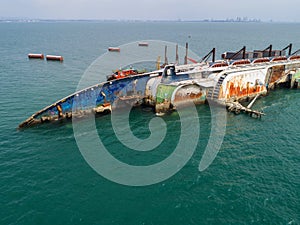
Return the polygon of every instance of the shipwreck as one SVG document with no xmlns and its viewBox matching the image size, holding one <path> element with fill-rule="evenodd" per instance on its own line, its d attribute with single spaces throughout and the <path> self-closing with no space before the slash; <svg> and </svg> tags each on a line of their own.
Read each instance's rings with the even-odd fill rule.
<svg viewBox="0 0 300 225">
<path fill-rule="evenodd" d="M 300 49 L 292 53 L 292 44 L 281 50 L 273 50 L 271 45 L 263 50 L 246 51 L 246 46 L 235 52 L 226 52 L 221 56 L 221 60 L 216 60 L 216 51 L 214 47 L 200 62 L 190 59 L 187 54 L 183 65 L 164 63 L 163 68 L 158 67 L 156 71 L 141 73 L 131 73 L 97 84 L 74 93 L 54 103 L 35 113 L 19 125 L 19 128 L 25 128 L 39 124 L 70 119 L 75 116 L 83 116 L 90 112 L 99 115 L 107 114 L 125 105 L 138 106 L 142 105 L 152 107 L 157 115 L 161 115 L 167 112 L 175 110 L 179 105 L 183 105 L 190 102 L 197 104 L 204 104 L 209 101 L 212 101 L 227 107 L 229 111 L 236 113 L 244 112 L 259 117 L 263 115 L 263 112 L 252 110 L 253 101 L 247 106 L 240 104 L 244 101 L 256 100 L 260 96 L 264 96 L 270 91 L 279 86 L 291 88 L 300 88 Z M 188 61 L 193 61 L 189 65 Z"/>
</svg>

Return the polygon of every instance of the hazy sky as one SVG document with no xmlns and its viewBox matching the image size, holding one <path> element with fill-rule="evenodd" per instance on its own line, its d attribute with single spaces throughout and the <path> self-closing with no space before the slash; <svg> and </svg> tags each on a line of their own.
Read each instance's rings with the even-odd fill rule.
<svg viewBox="0 0 300 225">
<path fill-rule="evenodd" d="M 0 18 L 7 17 L 37 18 L 46 19 L 121 19 L 162 20 L 175 20 L 180 19 L 185 20 L 212 19 L 221 19 L 241 17 L 255 18 L 267 21 L 271 20 L 276 21 L 296 21 L 300 22 L 300 0 L 232 0 L 142 0 L 52 0 L 0 0 Z"/>
</svg>

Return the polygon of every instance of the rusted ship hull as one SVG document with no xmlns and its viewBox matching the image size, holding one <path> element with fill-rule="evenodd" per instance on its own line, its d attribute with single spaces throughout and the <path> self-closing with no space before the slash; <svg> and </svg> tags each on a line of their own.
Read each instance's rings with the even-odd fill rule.
<svg viewBox="0 0 300 225">
<path fill-rule="evenodd" d="M 162 80 L 162 71 L 156 71 L 158 72 L 147 73 L 138 75 L 128 76 L 124 78 L 114 80 L 105 82 L 86 88 L 64 98 L 54 103 L 35 113 L 19 125 L 19 128 L 25 128 L 39 124 L 58 121 L 71 119 L 73 116 L 80 117 L 93 113 L 98 115 L 105 114 L 122 107 L 131 106 L 138 106 L 142 104 L 148 105 L 150 106 L 146 100 L 150 98 L 147 95 L 146 88 L 147 82 L 152 79 Z M 188 79 L 188 74 L 172 77 L 172 81 L 180 81 Z"/>
<path fill-rule="evenodd" d="M 275 64 L 271 64 L 259 66 L 255 68 L 242 68 L 229 70 L 225 70 L 219 74 L 219 86 L 214 87 L 214 91 L 215 95 L 207 96 L 213 99 L 215 96 L 217 100 L 225 102 L 229 101 L 249 99 L 253 98 L 257 95 L 266 95 L 268 91 L 272 90 L 277 86 L 281 86 L 293 87 L 292 80 L 293 78 L 295 80 L 299 73 L 300 63 L 299 61 L 287 61 L 285 62 L 279 62 Z"/>
<path fill-rule="evenodd" d="M 72 94 L 37 112 L 19 125 L 19 128 L 29 127 L 38 124 L 62 120 L 67 120 L 75 116 L 81 117 L 89 113 L 103 115 L 126 105 L 137 106 L 142 104 L 154 108 L 156 113 L 160 114 L 165 112 L 175 110 L 177 106 L 192 102 L 196 104 L 203 104 L 208 100 L 217 102 L 225 105 L 229 102 L 239 101 L 253 98 L 259 95 L 265 95 L 277 86 L 284 85 L 290 87 L 300 87 L 300 57 L 293 56 L 286 58 L 276 56 L 272 58 L 266 58 L 250 60 L 228 61 L 177 66 L 173 65 L 168 65 L 162 70 L 155 71 L 150 73 L 135 75 L 98 84 Z"/>
</svg>

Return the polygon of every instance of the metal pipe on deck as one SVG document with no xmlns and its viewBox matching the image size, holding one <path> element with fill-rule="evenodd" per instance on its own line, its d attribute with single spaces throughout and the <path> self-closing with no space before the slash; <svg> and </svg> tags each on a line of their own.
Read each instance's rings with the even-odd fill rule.
<svg viewBox="0 0 300 225">
<path fill-rule="evenodd" d="M 185 56 L 184 63 L 186 66 L 188 59 L 188 44 L 186 41 L 186 52 Z"/>
</svg>

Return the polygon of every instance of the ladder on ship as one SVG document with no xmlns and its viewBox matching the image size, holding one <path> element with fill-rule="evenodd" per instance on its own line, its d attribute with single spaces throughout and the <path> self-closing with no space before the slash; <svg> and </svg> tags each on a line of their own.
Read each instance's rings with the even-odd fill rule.
<svg viewBox="0 0 300 225">
<path fill-rule="evenodd" d="M 220 89 L 222 84 L 224 80 L 227 76 L 229 74 L 224 73 L 226 74 L 222 74 L 219 79 L 215 87 L 213 88 L 209 88 L 207 95 L 207 98 L 211 100 L 218 100 L 220 92 Z"/>
</svg>

